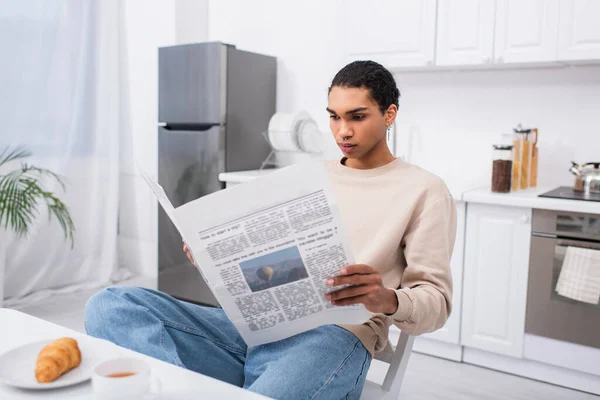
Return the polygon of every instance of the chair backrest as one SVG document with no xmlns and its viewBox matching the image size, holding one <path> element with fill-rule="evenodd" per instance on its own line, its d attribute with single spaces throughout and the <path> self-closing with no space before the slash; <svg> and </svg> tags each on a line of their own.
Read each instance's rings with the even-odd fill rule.
<svg viewBox="0 0 600 400">
<path fill-rule="evenodd" d="M 384 350 L 375 354 L 375 359 L 389 364 L 383 383 L 379 384 L 369 381 L 365 382 L 365 386 L 361 395 L 361 400 L 381 399 L 382 400 L 395 400 L 399 398 L 403 379 L 411 353 L 414 340 L 414 336 L 409 336 L 408 334 L 401 332 L 394 350 L 389 342 Z"/>
</svg>

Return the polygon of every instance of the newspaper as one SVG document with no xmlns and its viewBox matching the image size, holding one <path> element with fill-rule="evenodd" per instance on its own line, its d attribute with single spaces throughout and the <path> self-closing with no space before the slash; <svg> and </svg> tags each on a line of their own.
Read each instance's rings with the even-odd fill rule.
<svg viewBox="0 0 600 400">
<path fill-rule="evenodd" d="M 139 168 L 140 172 L 179 231 L 193 256 L 197 267 L 223 309 L 249 347 L 283 339 L 325 324 L 361 324 L 372 316 L 363 305 L 333 306 L 325 298 L 325 294 L 342 287 L 330 288 L 325 283 L 327 278 L 338 274 L 341 267 L 355 263 L 329 181 L 328 173 L 322 162 L 306 162 L 281 169 L 254 180 L 205 196 L 176 208 L 171 203 L 161 187 Z"/>
</svg>

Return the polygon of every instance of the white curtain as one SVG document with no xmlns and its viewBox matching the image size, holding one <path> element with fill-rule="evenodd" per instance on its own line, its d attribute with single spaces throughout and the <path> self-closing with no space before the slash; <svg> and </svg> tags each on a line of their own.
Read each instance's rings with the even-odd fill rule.
<svg viewBox="0 0 600 400">
<path fill-rule="evenodd" d="M 76 228 L 74 246 L 65 240 L 60 225 L 43 211 L 28 238 L 20 238 L 0 228 L 0 283 L 4 285 L 4 306 L 11 306 L 45 297 L 57 292 L 66 292 L 105 284 L 115 277 L 117 258 L 119 151 L 120 135 L 127 121 L 127 105 L 123 82 L 125 76 L 122 45 L 123 27 L 123 3 L 119 0 L 0 0 L 0 139 L 0 152 L 6 146 L 26 145 L 35 155 L 26 162 L 50 169 L 64 177 L 67 183 L 64 193 L 59 185 L 49 182 L 47 189 L 56 193 L 68 206 Z"/>
</svg>

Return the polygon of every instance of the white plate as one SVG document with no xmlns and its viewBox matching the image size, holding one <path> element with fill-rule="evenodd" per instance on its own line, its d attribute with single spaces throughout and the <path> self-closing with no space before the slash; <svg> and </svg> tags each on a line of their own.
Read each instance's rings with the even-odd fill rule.
<svg viewBox="0 0 600 400">
<path fill-rule="evenodd" d="M 302 123 L 301 129 L 298 135 L 298 140 L 300 149 L 305 152 L 310 153 L 319 153 L 323 151 L 325 144 L 324 140 L 324 136 L 319 130 L 317 125 L 315 121 L 311 119 L 307 119 L 303 125 Z"/>
<path fill-rule="evenodd" d="M 119 351 L 116 345 L 104 340 L 88 338 L 76 338 L 82 355 L 82 360 L 79 366 L 71 370 L 54 381 L 49 383 L 39 383 L 35 377 L 35 368 L 38 355 L 42 348 L 54 339 L 45 340 L 24 345 L 8 351 L 0 356 L 0 382 L 12 386 L 27 389 L 48 389 L 69 386 L 83 382 L 91 378 L 93 369 L 99 362 L 119 356 Z"/>
<path fill-rule="evenodd" d="M 293 114 L 278 112 L 271 117 L 268 128 L 268 137 L 271 144 L 275 150 L 292 151 L 298 150 L 297 139 L 297 134 L 294 130 L 294 127 L 297 122 Z"/>
<path fill-rule="evenodd" d="M 310 115 L 307 111 L 303 110 L 302 110 L 296 114 L 292 122 L 292 128 L 291 128 L 294 132 L 296 136 L 300 133 L 302 125 L 308 120 L 312 120 L 311 116 Z"/>
<path fill-rule="evenodd" d="M 275 150 L 286 151 L 302 151 L 299 146 L 298 137 L 302 129 L 303 125 L 310 121 L 314 122 L 307 111 L 300 111 L 299 113 L 294 114 L 279 112 L 274 114 L 269 121 L 268 130 L 268 137 L 271 144 Z"/>
</svg>

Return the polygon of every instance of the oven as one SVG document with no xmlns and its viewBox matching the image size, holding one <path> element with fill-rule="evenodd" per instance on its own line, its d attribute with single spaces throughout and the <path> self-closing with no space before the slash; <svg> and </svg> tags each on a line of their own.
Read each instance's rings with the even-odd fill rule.
<svg viewBox="0 0 600 400">
<path fill-rule="evenodd" d="M 525 328 L 526 333 L 600 349 L 600 305 L 583 302 L 561 296 L 555 291 L 568 247 L 573 247 L 600 250 L 600 215 L 535 209 L 533 212 L 530 263 Z"/>
</svg>

